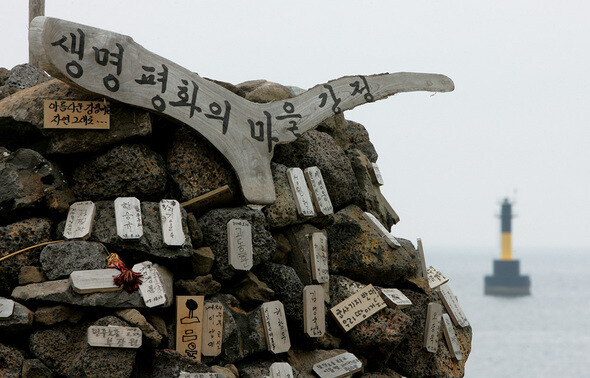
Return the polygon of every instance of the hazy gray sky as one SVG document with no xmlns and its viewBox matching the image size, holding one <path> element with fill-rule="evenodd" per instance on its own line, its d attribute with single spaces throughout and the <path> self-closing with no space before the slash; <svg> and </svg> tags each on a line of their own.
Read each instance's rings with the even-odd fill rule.
<svg viewBox="0 0 590 378">
<path fill-rule="evenodd" d="M 490 247 L 499 245 L 499 221 L 495 218 L 501 198 L 517 190 L 513 238 L 515 254 L 524 247 L 590 247 L 590 164 L 589 51 L 590 26 L 587 1 L 510 1 L 480 2 L 458 1 L 145 1 L 80 1 L 46 0 L 46 15 L 127 34 L 148 49 L 207 77 L 235 83 L 260 78 L 305 88 L 346 75 L 404 71 L 442 73 L 454 79 L 456 91 L 432 96 L 428 93 L 401 94 L 345 113 L 346 118 L 365 124 L 379 154 L 379 163 L 385 180 L 384 193 L 403 220 L 392 231 L 394 235 L 414 240 L 421 236 L 426 247 L 452 246 Z M 27 1 L 6 1 L 0 18 L 1 66 L 10 67 L 28 61 L 27 23 L 28 19 Z"/>
</svg>

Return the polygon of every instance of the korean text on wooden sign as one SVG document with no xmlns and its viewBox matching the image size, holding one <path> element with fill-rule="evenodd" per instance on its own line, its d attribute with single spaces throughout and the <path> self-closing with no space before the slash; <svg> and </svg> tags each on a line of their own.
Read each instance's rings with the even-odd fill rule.
<svg viewBox="0 0 590 378">
<path fill-rule="evenodd" d="M 132 269 L 135 272 L 140 273 L 142 282 L 139 286 L 140 293 L 147 307 L 154 307 L 165 304 L 168 298 L 166 296 L 161 276 L 156 268 L 149 260 L 145 262 L 134 265 Z"/>
<path fill-rule="evenodd" d="M 110 129 L 110 104 L 104 101 L 83 101 L 61 100 L 44 100 L 44 118 L 43 127 L 46 129 Z"/>
<path fill-rule="evenodd" d="M 279 301 L 264 302 L 261 307 L 261 311 L 263 319 L 263 323 L 266 335 L 267 345 L 267 349 L 275 354 L 286 352 L 290 349 L 291 344 L 283 304 Z"/>
<path fill-rule="evenodd" d="M 222 350 L 223 332 L 223 319 L 224 315 L 223 310 L 223 305 L 218 302 L 207 302 L 205 305 L 202 344 L 202 354 L 205 356 L 216 356 L 220 354 Z"/>
<path fill-rule="evenodd" d="M 331 313 L 345 332 L 348 331 L 363 321 L 382 309 L 387 307 L 376 288 L 371 285 L 366 286 L 337 305 L 331 308 Z"/>
<path fill-rule="evenodd" d="M 202 335 L 204 300 L 204 296 L 176 296 L 177 303 L 176 310 L 177 321 L 176 324 L 176 351 L 201 361 L 202 343 L 201 339 Z"/>
<path fill-rule="evenodd" d="M 66 239 L 82 239 L 84 240 L 90 237 L 94 222 L 94 218 L 96 209 L 95 204 L 91 201 L 86 201 L 82 202 L 78 202 L 74 203 L 70 206 L 63 234 Z"/>
<path fill-rule="evenodd" d="M 142 344 L 142 332 L 139 328 L 135 327 L 109 326 L 90 326 L 87 331 L 87 340 L 89 345 L 97 347 L 129 348 L 139 348 Z"/>
</svg>

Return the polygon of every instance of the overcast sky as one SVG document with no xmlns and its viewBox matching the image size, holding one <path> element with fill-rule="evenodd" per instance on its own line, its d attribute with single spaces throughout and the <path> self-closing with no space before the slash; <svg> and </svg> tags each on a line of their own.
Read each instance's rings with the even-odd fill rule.
<svg viewBox="0 0 590 378">
<path fill-rule="evenodd" d="M 204 76 L 234 83 L 260 78 L 305 88 L 346 75 L 407 71 L 445 74 L 454 80 L 456 91 L 442 94 L 418 93 L 402 94 L 346 112 L 346 118 L 365 124 L 380 156 L 378 162 L 385 180 L 384 193 L 402 219 L 393 229 L 392 234 L 413 240 L 421 236 L 426 247 L 473 247 L 475 251 L 499 247 L 499 201 L 506 195 L 516 198 L 513 232 L 514 249 L 542 246 L 590 248 L 590 153 L 589 48 L 590 24 L 587 20 L 589 6 L 583 1 L 502 0 L 491 2 L 447 1 L 146 1 L 85 1 L 46 0 L 46 16 L 56 17 L 129 35 L 144 47 Z M 27 0 L 6 2 L 0 17 L 0 65 L 9 68 L 28 60 L 27 24 L 28 20 Z"/>
</svg>

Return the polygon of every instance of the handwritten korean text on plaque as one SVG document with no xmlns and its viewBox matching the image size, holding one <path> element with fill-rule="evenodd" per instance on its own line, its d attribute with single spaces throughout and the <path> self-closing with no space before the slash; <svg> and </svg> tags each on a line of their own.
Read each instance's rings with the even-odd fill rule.
<svg viewBox="0 0 590 378">
<path fill-rule="evenodd" d="M 48 129 L 110 129 L 110 103 L 102 101 L 86 101 L 64 100 L 44 100 L 44 117 L 43 128 Z"/>
<path fill-rule="evenodd" d="M 387 307 L 376 288 L 371 285 L 368 285 L 329 310 L 345 332 L 348 331 L 377 312 Z"/>
</svg>

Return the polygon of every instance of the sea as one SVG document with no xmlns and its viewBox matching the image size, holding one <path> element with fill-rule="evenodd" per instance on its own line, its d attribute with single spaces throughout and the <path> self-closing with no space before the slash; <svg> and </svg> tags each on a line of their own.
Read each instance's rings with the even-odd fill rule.
<svg viewBox="0 0 590 378">
<path fill-rule="evenodd" d="M 426 264 L 433 266 L 450 278 L 451 287 L 472 326 L 473 334 L 471 353 L 466 364 L 465 377 L 590 377 L 590 249 L 540 249 L 528 248 L 514 251 L 514 257 L 520 261 L 521 274 L 529 275 L 531 280 L 531 296 L 509 298 L 484 295 L 484 276 L 492 274 L 493 259 L 500 257 L 499 249 L 431 248 L 425 246 Z"/>
</svg>

